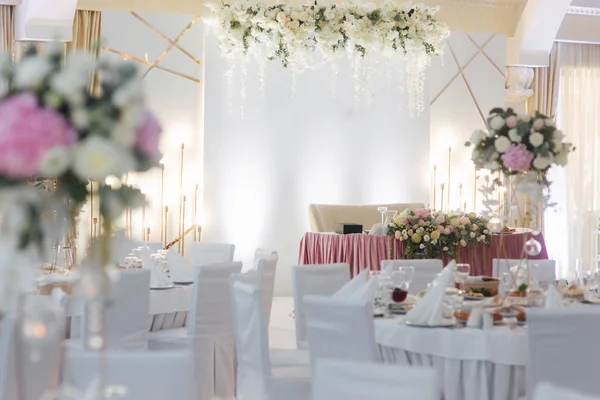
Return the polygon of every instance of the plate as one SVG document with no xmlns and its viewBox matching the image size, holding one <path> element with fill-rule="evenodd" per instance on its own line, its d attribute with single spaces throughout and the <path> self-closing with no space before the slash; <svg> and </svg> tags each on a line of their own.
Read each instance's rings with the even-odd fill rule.
<svg viewBox="0 0 600 400">
<path fill-rule="evenodd" d="M 502 313 L 501 311 L 500 315 L 504 318 L 516 318 L 517 314 L 515 313 Z"/>
<path fill-rule="evenodd" d="M 173 284 L 178 285 L 184 286 L 187 285 L 191 285 L 195 282 L 191 281 L 184 281 L 182 282 L 173 282 Z"/>
<path fill-rule="evenodd" d="M 167 290 L 175 288 L 175 286 L 174 284 L 170 284 L 170 285 L 159 286 L 155 287 L 150 287 L 150 290 Z"/>
<path fill-rule="evenodd" d="M 586 299 L 579 301 L 584 304 L 600 305 L 600 299 L 595 299 L 591 298 L 593 299 Z"/>
<path fill-rule="evenodd" d="M 430 325 L 424 324 L 414 323 L 410 321 L 405 321 L 405 325 L 415 327 L 430 328 L 435 328 L 442 327 L 446 328 L 455 326 L 455 321 L 453 320 L 446 320 L 440 324 L 434 325 Z"/>
<path fill-rule="evenodd" d="M 516 325 L 519 326 L 524 326 L 528 323 L 525 321 L 516 321 Z"/>
<path fill-rule="evenodd" d="M 478 301 L 485 300 L 486 298 L 487 297 L 471 296 L 465 295 L 465 300 Z"/>
</svg>

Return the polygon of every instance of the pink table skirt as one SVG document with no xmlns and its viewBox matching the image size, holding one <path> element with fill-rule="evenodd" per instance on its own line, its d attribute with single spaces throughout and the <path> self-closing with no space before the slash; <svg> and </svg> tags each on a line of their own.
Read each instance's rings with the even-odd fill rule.
<svg viewBox="0 0 600 400">
<path fill-rule="evenodd" d="M 325 233 L 309 233 L 305 234 L 300 243 L 299 264 L 310 264 L 349 263 L 352 277 L 363 269 L 379 270 L 381 260 L 389 259 L 390 251 L 390 238 L 386 236 L 359 234 L 344 235 Z M 524 244 L 533 235 L 529 233 L 516 233 L 512 234 L 493 235 L 491 245 L 467 246 L 460 251 L 457 261 L 471 264 L 471 275 L 492 275 L 492 262 L 493 258 L 512 259 L 520 259 L 525 257 Z M 403 244 L 397 240 L 393 240 L 393 259 L 403 258 Z M 541 232 L 536 238 L 542 245 L 542 253 L 530 259 L 548 259 L 545 243 Z M 449 259 L 444 258 L 444 263 L 449 263 Z"/>
</svg>

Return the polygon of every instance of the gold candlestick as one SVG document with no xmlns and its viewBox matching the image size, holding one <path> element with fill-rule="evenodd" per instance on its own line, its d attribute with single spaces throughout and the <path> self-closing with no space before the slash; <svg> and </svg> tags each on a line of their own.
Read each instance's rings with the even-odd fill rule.
<svg viewBox="0 0 600 400">
<path fill-rule="evenodd" d="M 436 181 L 437 167 L 435 164 L 433 167 L 433 206 L 434 210 L 436 206 Z"/>
<path fill-rule="evenodd" d="M 95 234 L 97 219 L 95 223 L 94 221 L 94 198 L 93 185 L 93 181 L 90 181 L 90 221 L 92 222 L 90 225 L 90 237 L 95 238 Z"/>
<path fill-rule="evenodd" d="M 92 239 L 95 239 L 97 236 L 97 228 L 98 218 L 94 217 L 93 219 L 92 217 Z"/>
<path fill-rule="evenodd" d="M 201 242 L 202 238 L 201 239 L 202 232 L 202 228 L 199 224 L 197 227 L 198 237 L 198 241 Z"/>
<path fill-rule="evenodd" d="M 444 186 L 443 182 L 440 186 L 441 194 L 441 200 L 440 211 L 443 211 L 444 209 Z"/>
<path fill-rule="evenodd" d="M 150 240 L 150 234 L 151 230 L 149 226 L 146 231 L 146 241 L 149 242 Z"/>
<path fill-rule="evenodd" d="M 194 198 L 193 201 L 194 201 L 193 206 L 193 224 L 197 224 L 197 210 L 198 190 L 199 186 L 197 183 L 195 186 Z M 197 230 L 194 230 L 194 234 L 193 239 L 194 242 L 197 242 Z"/>
<path fill-rule="evenodd" d="M 160 236 L 161 234 L 160 240 L 162 243 L 166 243 L 166 239 L 163 237 L 164 233 L 164 215 L 161 210 L 164 210 L 164 173 L 165 167 L 163 161 L 161 160 L 160 164 L 161 170 L 161 174 L 160 195 L 160 205 L 161 215 Z"/>
<path fill-rule="evenodd" d="M 473 194 L 473 212 L 477 212 L 476 206 L 477 190 L 477 167 L 475 164 L 474 169 L 474 175 Z"/>
<path fill-rule="evenodd" d="M 142 207 L 142 212 L 141 216 L 142 220 L 142 241 L 144 241 L 145 236 L 146 232 L 145 219 L 146 209 L 145 202 Z"/>
<path fill-rule="evenodd" d="M 450 206 L 451 178 L 451 147 L 449 147 L 448 152 L 448 180 L 447 185 L 448 183 L 447 192 L 447 203 L 448 211 L 450 211 Z"/>
<path fill-rule="evenodd" d="M 163 235 L 164 239 L 163 244 L 166 247 L 168 238 L 167 240 L 168 234 L 167 236 L 168 222 L 168 206 L 164 206 L 164 230 Z"/>
<path fill-rule="evenodd" d="M 184 154 L 184 145 L 182 142 L 181 146 L 180 159 L 180 169 L 179 192 L 179 226 L 178 231 L 179 233 L 183 232 L 182 218 L 183 206 L 183 176 Z M 178 242 L 178 252 L 182 253 L 181 252 L 181 242 Z"/>
<path fill-rule="evenodd" d="M 181 237 L 182 235 L 181 246 L 181 254 L 184 255 L 185 253 L 185 231 L 181 231 L 180 234 Z M 186 201 L 186 197 L 184 194 L 183 199 L 182 219 L 182 226 L 185 227 L 185 211 Z"/>
<path fill-rule="evenodd" d="M 458 206 L 459 211 L 462 203 L 462 192 L 463 186 L 461 182 L 459 185 Z"/>
</svg>

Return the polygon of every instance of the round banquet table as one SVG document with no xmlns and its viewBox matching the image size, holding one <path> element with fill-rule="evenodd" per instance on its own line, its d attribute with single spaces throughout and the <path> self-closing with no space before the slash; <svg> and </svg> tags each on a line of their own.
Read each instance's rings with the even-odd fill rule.
<svg viewBox="0 0 600 400">
<path fill-rule="evenodd" d="M 156 290 L 150 289 L 149 306 L 148 327 L 149 331 L 155 331 L 176 328 L 180 328 L 185 326 L 188 311 L 190 308 L 193 285 L 176 285 L 174 288 L 165 290 Z M 79 337 L 78 327 L 80 326 L 80 319 L 83 314 L 83 302 L 75 300 L 73 305 L 70 309 L 71 325 L 70 337 Z"/>
<path fill-rule="evenodd" d="M 439 390 L 443 393 L 444 400 L 517 400 L 526 395 L 526 384 L 525 369 L 528 351 L 526 328 L 508 325 L 499 325 L 487 330 L 463 327 L 457 328 L 423 328 L 407 326 L 403 322 L 403 316 L 375 320 L 375 328 L 376 340 L 382 359 L 386 363 L 433 367 L 438 373 Z"/>
</svg>

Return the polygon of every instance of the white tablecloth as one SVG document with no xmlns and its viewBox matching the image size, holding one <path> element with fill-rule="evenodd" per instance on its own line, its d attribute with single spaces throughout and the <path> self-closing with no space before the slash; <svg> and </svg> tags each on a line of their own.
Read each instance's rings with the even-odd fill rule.
<svg viewBox="0 0 600 400">
<path fill-rule="evenodd" d="M 434 367 L 438 372 L 440 388 L 444 394 L 444 400 L 516 400 L 525 395 L 526 380 L 525 375 L 525 368 L 527 356 L 527 336 L 524 328 L 501 325 L 487 331 L 469 328 L 421 328 L 405 326 L 401 317 L 375 320 L 376 339 L 383 362 Z"/>
<path fill-rule="evenodd" d="M 188 285 L 184 286 L 177 286 L 173 289 L 161 290 L 150 290 L 149 309 L 149 322 L 148 320 L 149 331 L 154 331 L 175 328 L 179 328 L 185 326 L 187 314 L 191 304 L 191 298 L 193 291 L 193 285 Z M 83 312 L 83 303 L 76 300 L 70 309 L 71 324 L 72 328 L 80 326 L 80 319 Z M 76 329 L 71 329 L 71 337 L 77 337 Z"/>
</svg>

